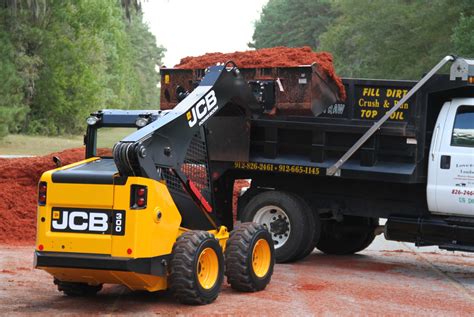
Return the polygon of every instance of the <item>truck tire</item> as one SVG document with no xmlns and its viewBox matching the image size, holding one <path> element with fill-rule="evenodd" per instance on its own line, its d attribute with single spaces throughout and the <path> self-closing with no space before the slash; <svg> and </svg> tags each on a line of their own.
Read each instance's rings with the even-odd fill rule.
<svg viewBox="0 0 474 317">
<path fill-rule="evenodd" d="M 54 280 L 54 284 L 57 285 L 59 291 L 61 291 L 68 296 L 75 297 L 91 296 L 95 296 L 102 288 L 102 284 L 98 285 L 89 285 L 86 283 L 73 282 L 69 282 L 61 281 L 55 278 Z"/>
<path fill-rule="evenodd" d="M 306 223 L 305 236 L 298 252 L 293 259 L 295 261 L 302 259 L 308 256 L 314 249 L 319 240 L 321 233 L 321 225 L 319 215 L 314 213 L 311 208 L 302 197 L 294 195 L 299 201 L 302 209 L 307 217 L 306 218 Z"/>
<path fill-rule="evenodd" d="M 213 302 L 217 297 L 220 291 L 224 275 L 224 260 L 221 248 L 216 238 L 210 232 L 197 230 L 183 233 L 176 241 L 173 247 L 170 265 L 169 283 L 171 292 L 178 301 L 185 304 L 196 305 L 201 305 Z"/>
<path fill-rule="evenodd" d="M 344 216 L 344 219 L 341 223 L 334 220 L 325 221 L 322 227 L 322 234 L 316 246 L 317 249 L 327 254 L 338 255 L 344 255 L 353 254 L 363 250 L 369 246 L 375 238 L 375 234 L 374 231 L 378 224 L 378 219 L 364 217 L 348 216 Z"/>
<path fill-rule="evenodd" d="M 225 257 L 225 273 L 228 282 L 234 290 L 248 292 L 253 292 L 263 290 L 267 286 L 271 279 L 273 272 L 274 260 L 274 252 L 273 241 L 271 235 L 262 225 L 254 223 L 242 223 L 239 227 L 232 231 L 226 244 Z"/>
<path fill-rule="evenodd" d="M 307 224 L 307 217 L 302 209 L 300 201 L 293 195 L 289 193 L 280 191 L 268 191 L 257 194 L 249 202 L 241 211 L 241 222 L 255 222 L 263 225 L 271 234 L 274 245 L 276 262 L 281 263 L 293 261 L 296 255 L 300 252 L 300 248 L 303 243 L 306 236 Z"/>
</svg>

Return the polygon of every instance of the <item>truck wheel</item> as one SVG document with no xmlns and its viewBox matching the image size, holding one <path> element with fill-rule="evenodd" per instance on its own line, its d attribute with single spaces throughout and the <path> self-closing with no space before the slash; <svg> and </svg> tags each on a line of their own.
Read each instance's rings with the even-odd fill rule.
<svg viewBox="0 0 474 317">
<path fill-rule="evenodd" d="M 378 219 L 352 216 L 344 216 L 344 220 L 340 222 L 333 220 L 326 221 L 322 227 L 322 234 L 316 246 L 319 250 L 327 254 L 342 255 L 352 254 L 363 250 L 371 244 L 375 237 L 374 231 L 378 223 Z"/>
<path fill-rule="evenodd" d="M 178 301 L 185 304 L 198 305 L 206 304 L 210 303 L 216 299 L 220 291 L 224 275 L 224 260 L 221 247 L 213 235 L 206 231 L 188 231 L 179 236 L 173 247 L 170 268 L 169 282 L 171 291 Z"/>
<path fill-rule="evenodd" d="M 228 282 L 232 288 L 239 291 L 252 292 L 263 290 L 267 286 L 271 279 L 273 272 L 274 260 L 274 250 L 272 238 L 270 234 L 262 225 L 254 223 L 242 223 L 239 227 L 232 231 L 226 245 L 225 258 L 226 269 L 225 273 Z"/>
<path fill-rule="evenodd" d="M 68 296 L 78 297 L 85 296 L 93 296 L 97 294 L 102 288 L 102 284 L 98 285 L 89 285 L 86 283 L 73 282 L 69 282 L 61 281 L 55 278 L 54 280 L 54 284 L 57 285 L 59 291 L 61 291 Z"/>
<path fill-rule="evenodd" d="M 296 197 L 288 193 L 279 191 L 266 191 L 253 197 L 243 209 L 241 213 L 241 222 L 254 222 L 263 225 L 271 234 L 274 245 L 276 262 L 280 263 L 292 261 L 299 251 L 300 247 L 304 241 L 306 228 L 306 217 L 299 201 Z"/>
<path fill-rule="evenodd" d="M 293 259 L 295 261 L 302 259 L 309 255 L 314 249 L 316 245 L 320 238 L 321 232 L 321 225 L 319 217 L 319 214 L 314 214 L 311 208 L 302 197 L 296 196 L 299 201 L 304 214 L 306 215 L 306 220 L 305 224 L 307 228 L 304 230 L 305 236 L 301 245 L 298 252 Z"/>
</svg>

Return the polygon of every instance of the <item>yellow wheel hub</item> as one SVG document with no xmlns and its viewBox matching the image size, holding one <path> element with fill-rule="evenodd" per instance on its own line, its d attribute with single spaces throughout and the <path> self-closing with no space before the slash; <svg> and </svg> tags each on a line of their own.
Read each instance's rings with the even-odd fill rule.
<svg viewBox="0 0 474 317">
<path fill-rule="evenodd" d="M 201 253 L 198 260 L 197 267 L 197 274 L 198 280 L 202 288 L 207 289 L 211 289 L 215 285 L 218 278 L 219 270 L 219 261 L 216 252 L 211 248 L 205 248 Z"/>
<path fill-rule="evenodd" d="M 268 243 L 265 239 L 259 239 L 254 246 L 252 254 L 252 267 L 254 272 L 257 277 L 262 278 L 267 274 L 270 267 L 271 261 L 271 254 L 270 247 Z"/>
</svg>

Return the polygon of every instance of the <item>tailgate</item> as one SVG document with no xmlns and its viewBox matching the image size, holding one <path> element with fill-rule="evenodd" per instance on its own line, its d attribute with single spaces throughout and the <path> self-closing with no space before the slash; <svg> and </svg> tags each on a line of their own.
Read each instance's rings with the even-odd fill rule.
<svg viewBox="0 0 474 317">
<path fill-rule="evenodd" d="M 45 173 L 40 181 L 47 181 L 47 196 L 46 205 L 38 207 L 38 244 L 44 245 L 44 251 L 104 254 L 111 254 L 112 234 L 116 234 L 112 225 L 114 217 L 121 217 L 121 211 L 113 211 L 114 191 L 114 184 L 79 183 L 79 181 L 72 183 L 55 181 L 55 176 L 59 171 L 66 179 L 71 176 L 66 171 L 75 169 L 66 167 L 64 169 Z"/>
</svg>

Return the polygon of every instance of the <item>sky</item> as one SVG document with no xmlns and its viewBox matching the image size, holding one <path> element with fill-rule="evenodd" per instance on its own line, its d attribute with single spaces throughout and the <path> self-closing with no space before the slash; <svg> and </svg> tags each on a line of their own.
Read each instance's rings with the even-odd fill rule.
<svg viewBox="0 0 474 317">
<path fill-rule="evenodd" d="M 247 43 L 251 41 L 254 29 L 254 22 L 259 18 L 261 9 L 269 0 L 150 0 L 141 2 L 144 14 L 144 19 L 151 31 L 156 37 L 158 45 L 163 45 L 167 50 L 162 64 L 170 68 L 179 63 L 180 59 L 187 56 L 197 56 L 209 52 L 230 52 L 248 50 Z"/>
</svg>

